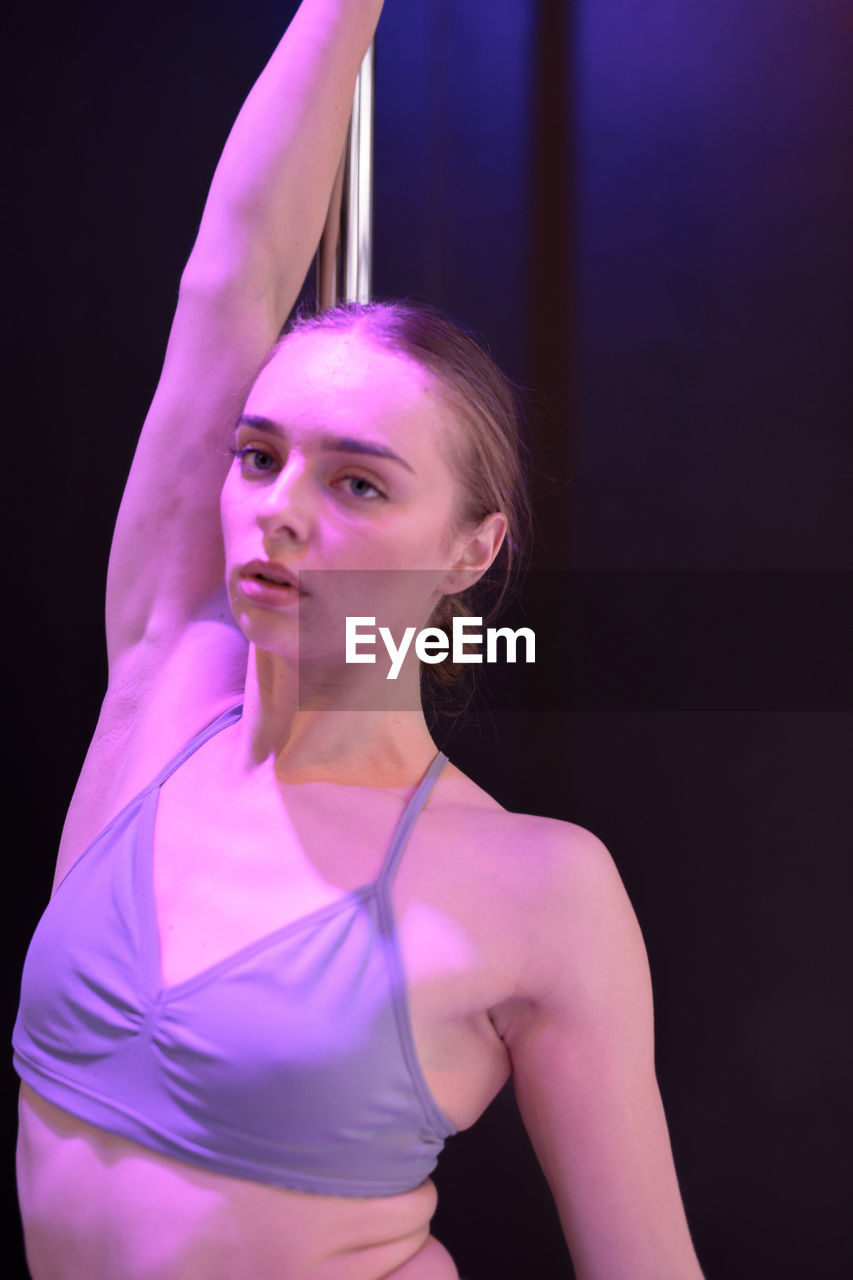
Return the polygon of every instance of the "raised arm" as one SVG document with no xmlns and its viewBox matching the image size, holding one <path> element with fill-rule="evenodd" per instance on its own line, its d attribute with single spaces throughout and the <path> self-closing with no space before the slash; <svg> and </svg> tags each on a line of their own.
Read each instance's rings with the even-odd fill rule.
<svg viewBox="0 0 853 1280">
<path fill-rule="evenodd" d="M 537 896 L 536 930 L 523 961 L 523 988 L 510 1005 L 492 1015 L 509 1051 L 519 1109 L 553 1193 L 579 1280 L 703 1280 L 682 1207 L 654 1065 L 651 987 L 645 950 L 636 919 L 609 854 L 597 838 L 580 828 L 549 823 Z"/>
<path fill-rule="evenodd" d="M 227 449 L 232 428 L 259 364 L 293 307 L 320 236 L 346 134 L 356 76 L 381 12 L 382 0 L 305 0 L 248 98 L 233 127 L 215 173 L 197 238 L 183 275 L 162 375 L 143 429 L 120 508 L 110 558 L 107 589 L 107 639 L 112 681 L 129 653 L 138 667 L 140 645 L 157 661 L 164 660 L 188 623 L 209 609 L 221 591 L 223 563 L 219 522 L 219 492 L 229 460 Z"/>
</svg>

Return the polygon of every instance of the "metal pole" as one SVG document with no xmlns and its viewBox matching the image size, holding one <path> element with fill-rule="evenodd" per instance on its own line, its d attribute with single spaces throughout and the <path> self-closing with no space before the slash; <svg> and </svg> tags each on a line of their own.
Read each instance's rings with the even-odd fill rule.
<svg viewBox="0 0 853 1280">
<path fill-rule="evenodd" d="M 323 310 L 341 301 L 368 302 L 371 296 L 372 276 L 374 78 L 375 46 L 371 44 L 360 69 L 355 88 L 352 115 L 346 144 L 333 190 L 326 222 L 317 254 L 316 275 L 317 309 Z"/>
</svg>

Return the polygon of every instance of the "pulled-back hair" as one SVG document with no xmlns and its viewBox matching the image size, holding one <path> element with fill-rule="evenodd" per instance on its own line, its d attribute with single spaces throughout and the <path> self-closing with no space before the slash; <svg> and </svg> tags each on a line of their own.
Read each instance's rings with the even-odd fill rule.
<svg viewBox="0 0 853 1280">
<path fill-rule="evenodd" d="M 526 448 L 522 437 L 520 405 L 516 390 L 481 344 L 432 306 L 407 301 L 344 303 L 318 313 L 298 313 L 289 323 L 268 359 L 292 336 L 318 330 L 359 333 L 380 347 L 407 357 L 434 376 L 446 392 L 462 430 L 450 441 L 461 503 L 457 516 L 460 523 L 478 523 L 491 512 L 503 512 L 508 522 L 507 533 L 495 562 L 479 582 L 463 592 L 442 597 L 428 623 L 450 633 L 454 616 L 480 616 L 493 619 L 517 578 L 530 525 L 526 478 Z M 422 692 L 429 698 L 429 680 L 445 686 L 454 685 L 469 668 L 469 664 L 453 664 L 449 657 L 439 664 L 422 666 Z"/>
</svg>

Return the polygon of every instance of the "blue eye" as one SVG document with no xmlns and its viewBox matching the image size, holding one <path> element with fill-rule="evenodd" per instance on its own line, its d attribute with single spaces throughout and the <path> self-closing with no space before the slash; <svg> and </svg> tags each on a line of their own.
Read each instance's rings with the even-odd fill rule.
<svg viewBox="0 0 853 1280">
<path fill-rule="evenodd" d="M 369 500 L 386 497 L 374 485 L 363 477 L 355 475 L 344 477 L 342 483 L 349 486 L 349 492 L 355 497 Z"/>
<path fill-rule="evenodd" d="M 250 445 L 234 450 L 234 456 L 239 459 L 244 473 L 267 474 L 275 465 L 275 460 L 270 454 L 255 446 Z"/>
</svg>

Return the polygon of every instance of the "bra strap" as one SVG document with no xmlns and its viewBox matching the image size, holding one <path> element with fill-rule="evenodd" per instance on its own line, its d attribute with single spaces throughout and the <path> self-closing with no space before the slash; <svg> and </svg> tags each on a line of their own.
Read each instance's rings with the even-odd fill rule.
<svg viewBox="0 0 853 1280">
<path fill-rule="evenodd" d="M 211 738 L 224 729 L 228 727 L 239 719 L 243 709 L 242 704 L 230 708 L 201 730 L 181 748 L 177 754 L 168 762 L 145 789 L 145 792 L 158 789 L 176 770 Z"/>
<path fill-rule="evenodd" d="M 237 720 L 242 712 L 242 703 L 223 713 L 191 739 L 163 769 L 140 791 L 122 807 L 88 844 L 69 866 L 62 879 L 61 884 L 86 855 L 133 811 L 135 807 L 144 804 L 149 798 L 175 770 L 210 738 L 233 722 Z"/>
<path fill-rule="evenodd" d="M 392 882 L 400 862 L 402 854 L 418 816 L 425 805 L 438 778 L 448 758 L 443 752 L 438 751 L 418 786 L 408 802 L 394 832 L 386 858 L 377 882 L 381 889 L 387 890 Z"/>
</svg>

